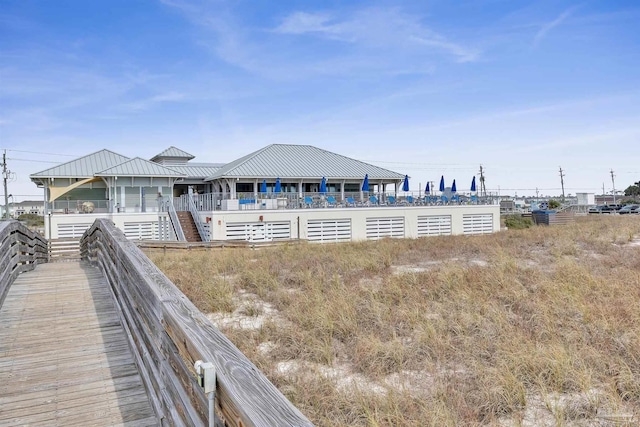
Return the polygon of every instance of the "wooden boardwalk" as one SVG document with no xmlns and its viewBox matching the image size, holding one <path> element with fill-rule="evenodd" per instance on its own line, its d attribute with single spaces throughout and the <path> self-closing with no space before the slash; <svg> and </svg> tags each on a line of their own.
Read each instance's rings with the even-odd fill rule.
<svg viewBox="0 0 640 427">
<path fill-rule="evenodd" d="M 39 264 L 35 270 L 21 274 L 12 285 L 0 310 L 0 426 L 109 426 L 113 425 L 146 426 L 158 425 L 133 359 L 109 286 L 99 270 L 83 262 Z"/>
</svg>

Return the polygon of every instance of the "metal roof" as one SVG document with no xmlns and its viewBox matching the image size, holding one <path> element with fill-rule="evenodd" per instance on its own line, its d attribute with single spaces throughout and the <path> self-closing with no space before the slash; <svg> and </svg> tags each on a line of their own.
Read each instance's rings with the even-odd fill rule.
<svg viewBox="0 0 640 427">
<path fill-rule="evenodd" d="M 219 169 L 226 164 L 189 164 L 185 165 L 171 165 L 170 167 L 171 169 L 184 174 L 189 178 L 198 178 L 203 179 L 216 173 L 218 169 Z"/>
<path fill-rule="evenodd" d="M 151 158 L 151 162 L 163 158 L 178 158 L 190 160 L 196 157 L 182 150 L 177 148 L 174 146 L 170 146 L 170 147 L 158 154 Z"/>
<path fill-rule="evenodd" d="M 315 147 L 307 145 L 272 144 L 228 164 L 221 168 L 205 180 L 212 180 L 222 178 L 297 178 L 304 179 L 325 177 L 329 179 L 362 179 L 367 173 L 370 179 L 403 180 L 405 175 Z"/>
<path fill-rule="evenodd" d="M 105 149 L 99 151 L 79 158 L 39 172 L 31 175 L 30 178 L 55 178 L 59 177 L 70 178 L 85 178 L 92 177 L 98 172 L 112 167 L 128 160 L 130 158 Z"/>
<path fill-rule="evenodd" d="M 95 176 L 125 176 L 130 177 L 134 176 L 141 177 L 184 177 L 185 174 L 144 159 L 137 157 L 112 167 L 96 173 Z"/>
</svg>

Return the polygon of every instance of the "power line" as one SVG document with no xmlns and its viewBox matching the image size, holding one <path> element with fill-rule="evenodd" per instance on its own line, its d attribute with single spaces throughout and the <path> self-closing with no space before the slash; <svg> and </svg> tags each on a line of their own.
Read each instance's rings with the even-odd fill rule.
<svg viewBox="0 0 640 427">
<path fill-rule="evenodd" d="M 29 159 L 13 158 L 9 158 L 9 160 L 17 161 L 21 161 L 32 162 L 40 163 L 57 164 L 61 162 L 51 161 L 37 160 Z"/>
<path fill-rule="evenodd" d="M 3 149 L 6 151 L 10 151 L 24 153 L 34 154 L 53 155 L 58 156 L 73 157 L 77 157 L 79 156 L 69 154 L 51 153 L 22 150 L 10 149 Z"/>
</svg>

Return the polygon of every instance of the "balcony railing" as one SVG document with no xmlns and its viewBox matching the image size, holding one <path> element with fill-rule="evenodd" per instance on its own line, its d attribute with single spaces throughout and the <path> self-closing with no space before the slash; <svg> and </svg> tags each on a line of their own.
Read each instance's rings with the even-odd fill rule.
<svg viewBox="0 0 640 427">
<path fill-rule="evenodd" d="M 109 213 L 109 200 L 56 200 L 52 202 L 47 202 L 47 207 L 49 211 L 55 214 L 62 213 L 66 214 L 85 213 Z"/>
<path fill-rule="evenodd" d="M 290 209 L 348 207 L 363 207 L 420 206 L 491 204 L 498 204 L 497 195 L 492 194 L 482 197 L 475 195 L 459 193 L 445 197 L 441 195 L 431 196 L 416 192 L 387 193 L 359 192 L 329 192 L 325 193 L 313 192 L 300 193 L 260 193 L 256 196 L 252 193 L 239 193 L 236 199 L 231 199 L 230 193 L 214 193 L 183 195 L 174 199 L 174 205 L 177 211 L 189 211 L 192 202 L 197 211 L 237 210 Z"/>
</svg>

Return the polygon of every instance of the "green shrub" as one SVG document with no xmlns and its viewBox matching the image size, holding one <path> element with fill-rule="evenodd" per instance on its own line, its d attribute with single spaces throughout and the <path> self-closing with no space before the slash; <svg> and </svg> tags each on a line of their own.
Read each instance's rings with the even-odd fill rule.
<svg viewBox="0 0 640 427">
<path fill-rule="evenodd" d="M 29 227 L 40 227 L 44 226 L 44 218 L 41 216 L 34 214 L 28 213 L 26 213 L 19 216 L 17 220 L 24 222 Z"/>
<path fill-rule="evenodd" d="M 552 199 L 550 201 L 549 199 L 548 205 L 549 209 L 554 210 L 552 209 L 557 209 L 561 207 L 561 203 L 559 201 Z"/>
<path fill-rule="evenodd" d="M 505 226 L 511 229 L 524 229 L 533 226 L 533 221 L 529 218 L 525 218 L 520 215 L 508 215 L 505 219 Z"/>
</svg>

